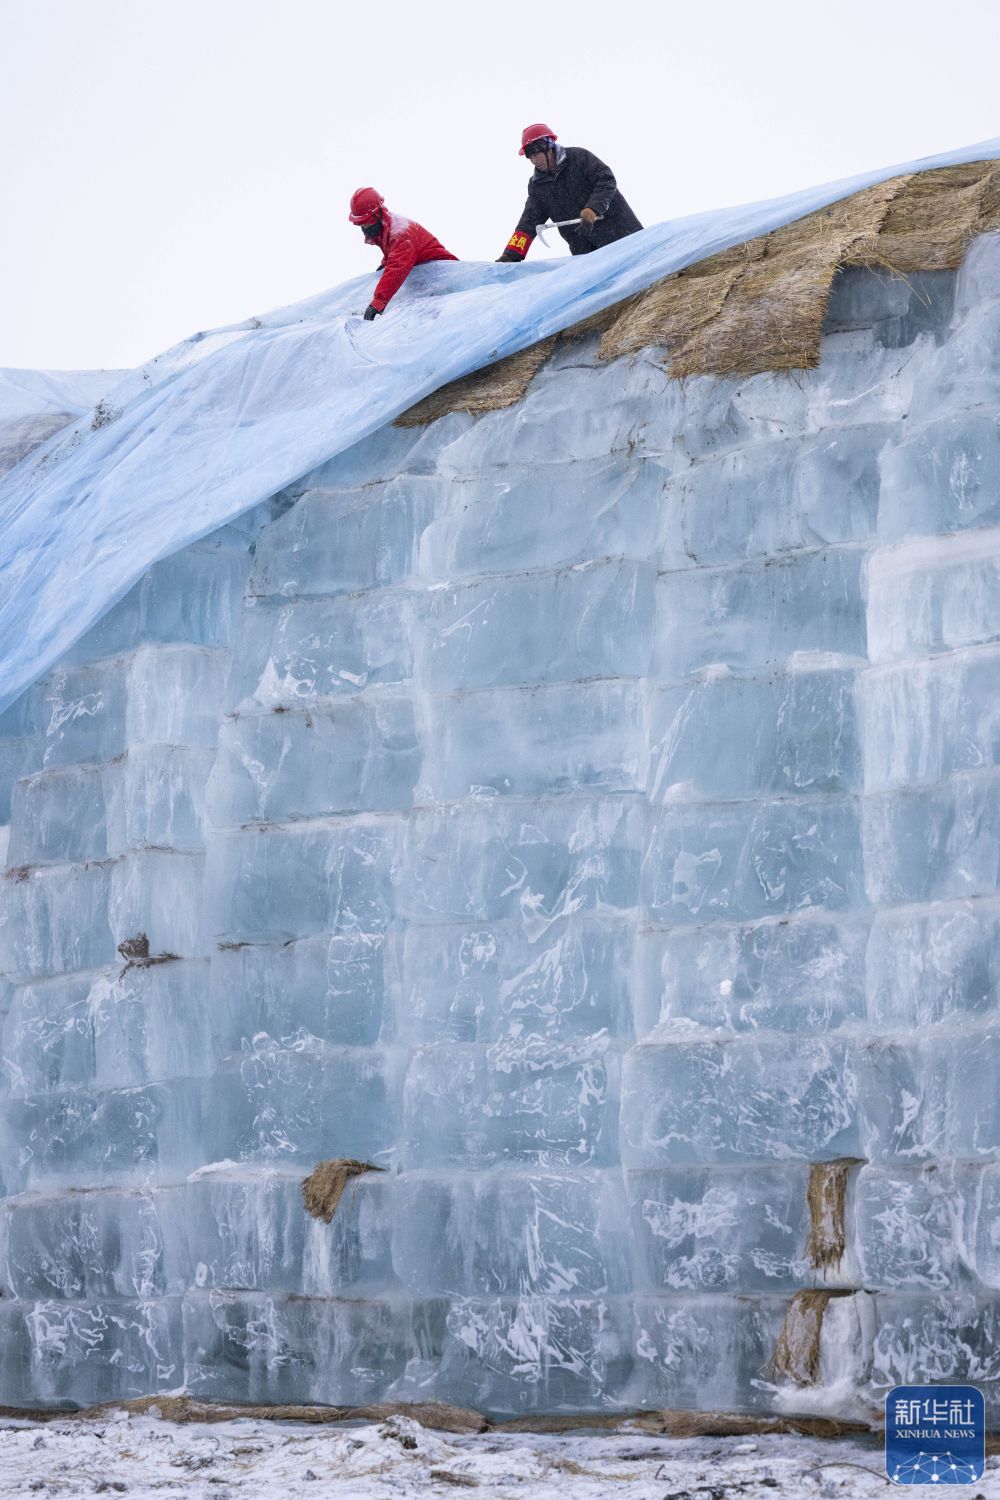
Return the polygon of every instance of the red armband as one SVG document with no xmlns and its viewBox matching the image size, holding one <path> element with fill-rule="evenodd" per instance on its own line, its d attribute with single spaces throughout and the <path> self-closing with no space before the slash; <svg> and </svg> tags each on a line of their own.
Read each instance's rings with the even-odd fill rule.
<svg viewBox="0 0 1000 1500">
<path fill-rule="evenodd" d="M 505 248 L 506 252 L 516 256 L 523 260 L 527 254 L 534 237 L 526 232 L 516 230 L 511 236 Z"/>
</svg>

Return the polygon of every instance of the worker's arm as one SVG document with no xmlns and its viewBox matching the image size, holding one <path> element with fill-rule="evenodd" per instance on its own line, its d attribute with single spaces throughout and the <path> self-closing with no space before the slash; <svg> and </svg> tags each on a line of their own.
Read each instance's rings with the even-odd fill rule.
<svg viewBox="0 0 1000 1500">
<path fill-rule="evenodd" d="M 590 194 L 585 205 L 581 208 L 581 216 L 587 218 L 586 210 L 590 210 L 597 219 L 605 216 L 617 191 L 616 179 L 610 168 L 591 152 L 579 148 L 584 159 L 582 164 L 590 186 Z"/>
<path fill-rule="evenodd" d="M 536 208 L 530 191 L 522 214 L 500 258 L 503 261 L 524 261 L 534 239 L 536 226 L 539 221 Z"/>
<path fill-rule="evenodd" d="M 381 313 L 407 277 L 417 262 L 417 249 L 411 236 L 404 232 L 396 237 L 390 244 L 384 260 L 384 269 L 373 295 L 371 305 L 377 313 Z"/>
</svg>

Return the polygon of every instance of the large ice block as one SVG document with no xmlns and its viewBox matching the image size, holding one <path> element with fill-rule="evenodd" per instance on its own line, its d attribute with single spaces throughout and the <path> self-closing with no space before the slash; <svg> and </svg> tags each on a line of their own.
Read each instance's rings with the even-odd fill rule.
<svg viewBox="0 0 1000 1500">
<path fill-rule="evenodd" d="M 732 799 L 766 794 L 785 795 L 860 790 L 861 750 L 854 699 L 856 673 L 845 669 L 829 669 L 817 671 L 798 670 L 788 675 L 733 679 L 728 676 L 655 691 L 651 698 L 649 732 L 652 742 L 649 794 L 654 802 L 702 798 Z"/>
<path fill-rule="evenodd" d="M 507 799 L 432 809 L 417 809 L 406 822 L 399 869 L 399 916 L 412 921 L 472 920 L 496 921 L 519 915 L 527 936 L 533 941 L 561 918 L 585 911 L 612 911 L 633 908 L 637 905 L 639 866 L 645 812 L 637 797 L 567 797 L 519 803 Z"/>
<path fill-rule="evenodd" d="M 774 1394 L 762 1376 L 780 1330 L 786 1303 L 777 1297 L 750 1297 L 678 1295 L 638 1296 L 635 1300 L 635 1371 L 630 1392 L 636 1404 L 654 1408 L 768 1409 Z"/>
<path fill-rule="evenodd" d="M 102 1298 L 76 1303 L 45 1299 L 0 1305 L 0 1333 L 6 1355 L 0 1365 L 0 1404 L 21 1406 L 30 1394 L 32 1404 L 85 1407 L 104 1402 L 119 1402 L 155 1392 L 173 1390 L 184 1377 L 180 1299 Z"/>
<path fill-rule="evenodd" d="M 642 560 L 656 554 L 660 506 L 674 465 L 665 457 L 618 453 L 586 461 L 568 453 L 566 461 L 540 471 L 536 466 L 508 464 L 502 468 L 464 475 L 461 480 L 438 479 L 433 518 L 425 528 L 420 539 L 419 570 L 422 579 L 451 582 L 455 578 L 563 567 L 599 557 L 623 557 Z"/>
<path fill-rule="evenodd" d="M 0 971 L 27 978 L 97 968 L 114 963 L 119 956 L 108 917 L 111 866 L 108 862 L 88 865 L 65 865 L 44 869 L 10 868 L 0 880 Z"/>
<path fill-rule="evenodd" d="M 913 421 L 924 421 L 952 412 L 965 412 L 989 404 L 996 387 L 998 366 L 996 339 L 1000 323 L 1000 306 L 993 296 L 981 299 L 972 316 L 962 316 L 963 293 L 960 287 L 957 294 L 955 327 L 946 343 L 934 352 L 933 368 L 927 373 L 931 376 L 915 383 L 911 408 Z"/>
<path fill-rule="evenodd" d="M 401 1284 L 393 1272 L 392 1249 L 396 1179 L 376 1172 L 351 1179 L 329 1225 L 304 1212 L 301 1170 L 225 1167 L 198 1173 L 195 1179 L 155 1194 L 162 1228 L 163 1278 L 170 1291 L 219 1290 L 262 1290 L 328 1297 L 381 1297 Z"/>
<path fill-rule="evenodd" d="M 429 697 L 424 704 L 423 740 L 425 751 L 416 797 L 418 801 L 456 801 L 470 797 L 486 798 L 498 795 L 531 796 L 582 789 L 596 792 L 641 791 L 646 783 L 648 758 L 647 695 L 643 685 L 634 680 L 607 679 L 567 685 L 489 690 Z"/>
<path fill-rule="evenodd" d="M 0 882 L 0 968 L 14 977 L 30 978 L 97 969 L 115 964 L 119 957 L 119 944 L 144 940 L 149 955 L 197 958 L 206 952 L 201 903 L 202 854 L 145 848 L 117 859 L 91 863 L 11 868 Z"/>
<path fill-rule="evenodd" d="M 727 667 L 734 671 L 750 672 L 782 665 L 795 653 L 814 652 L 857 658 L 866 656 L 866 617 L 861 578 L 863 552 L 845 547 L 806 552 L 735 567 L 682 569 L 661 574 L 656 589 L 656 639 L 650 671 L 659 680 L 675 683 L 706 667 Z"/>
<path fill-rule="evenodd" d="M 78 666 L 59 667 L 31 691 L 44 737 L 44 764 L 48 766 L 104 762 L 114 758 L 133 745 L 156 744 L 211 748 L 215 743 L 228 662 L 224 652 L 189 646 L 147 646 L 127 655 Z"/>
<path fill-rule="evenodd" d="M 8 1186 L 12 1192 L 117 1183 L 146 1184 L 155 1180 L 169 1180 L 200 1165 L 212 1112 L 204 1107 L 211 1099 L 204 1080 L 175 1078 L 166 1082 L 130 1087 L 64 1090 L 8 1097 L 3 1113 L 14 1166 Z"/>
<path fill-rule="evenodd" d="M 879 1029 L 906 1033 L 938 1022 L 959 1023 L 966 1017 L 995 1012 L 1000 1001 L 1000 901 L 988 898 L 879 911 L 873 922 L 867 955 L 868 1012 L 871 1023 Z"/>
<path fill-rule="evenodd" d="M 415 632 L 415 660 L 424 684 L 439 691 L 614 676 L 644 676 L 648 671 L 652 632 L 655 578 L 651 568 L 633 561 L 590 561 L 552 573 L 515 574 L 456 586 L 437 586 L 424 595 Z"/>
<path fill-rule="evenodd" d="M 52 768 L 21 780 L 15 789 L 12 807 L 12 833 L 8 855 L 9 863 L 19 865 L 97 861 L 146 847 L 192 851 L 204 847 L 205 786 L 215 757 L 212 751 L 158 745 L 133 747 L 112 762 L 99 766 Z"/>
<path fill-rule="evenodd" d="M 863 542 L 874 532 L 880 501 L 879 450 L 892 431 L 890 425 L 869 424 L 738 447 L 716 459 L 708 459 L 672 476 L 667 482 L 658 556 L 668 570 L 728 563 L 838 543 Z M 832 493 L 839 497 L 836 505 L 829 504 Z"/>
<path fill-rule="evenodd" d="M 696 926 L 643 931 L 639 936 L 633 990 L 638 1029 L 641 1035 L 661 1021 L 679 1026 L 687 1023 L 732 1031 L 825 1032 L 865 1017 L 866 945 L 870 920 L 864 916 L 836 916 L 808 909 L 789 917 L 766 918 L 755 922 L 710 922 Z"/>
<path fill-rule="evenodd" d="M 302 1166 L 308 1171 L 320 1161 L 341 1157 L 384 1163 L 399 1128 L 399 1069 L 395 1058 L 380 1048 L 335 1046 L 302 1037 L 286 1047 L 262 1034 L 244 1043 L 241 1053 L 223 1063 L 205 1085 L 206 1119 L 194 1143 L 201 1151 L 201 1161 L 243 1161 Z"/>
<path fill-rule="evenodd" d="M 412 677 L 412 599 L 408 593 L 388 590 L 377 594 L 301 601 L 279 605 L 260 603 L 246 611 L 240 648 L 234 660 L 229 692 L 230 704 L 241 712 L 300 705 L 309 707 L 319 700 L 355 694 L 368 687 L 406 683 Z"/>
<path fill-rule="evenodd" d="M 619 363 L 602 366 L 590 360 L 545 372 L 533 382 L 531 398 L 509 412 L 491 411 L 447 445 L 439 457 L 439 472 L 463 477 L 489 467 L 505 468 L 513 461 L 538 467 L 542 471 L 569 458 L 586 461 L 601 460 L 610 455 L 626 457 L 640 445 L 644 451 L 670 454 L 681 422 L 682 401 L 677 389 L 658 362 L 647 358 L 626 367 Z"/>
<path fill-rule="evenodd" d="M 474 1404 L 496 1415 L 515 1415 L 540 1410 L 549 1412 L 620 1409 L 629 1405 L 627 1390 L 633 1363 L 632 1311 L 628 1299 L 621 1297 L 523 1297 L 452 1298 L 448 1309 L 447 1332 L 438 1380 L 446 1398 L 465 1405 Z"/>
<path fill-rule="evenodd" d="M 634 1167 L 786 1160 L 820 1160 L 860 1155 L 857 1124 L 858 1066 L 853 1043 L 831 1036 L 788 1040 L 780 1035 L 763 1038 L 672 1039 L 670 1028 L 661 1028 L 625 1055 L 622 1084 L 622 1160 Z"/>
<path fill-rule="evenodd" d="M 874 1299 L 876 1326 L 870 1383 L 877 1402 L 895 1385 L 915 1382 L 937 1384 L 972 1383 L 981 1389 L 986 1399 L 988 1419 L 1000 1411 L 1000 1299 L 995 1295 L 910 1293 L 881 1294 Z"/>
<path fill-rule="evenodd" d="M 321 934 L 376 933 L 384 930 L 395 906 L 392 873 L 399 833 L 396 819 L 369 817 L 290 825 L 265 825 L 216 834 L 208 843 L 206 878 L 206 922 L 211 935 L 226 941 L 284 942 L 297 937 Z"/>
<path fill-rule="evenodd" d="M 838 910 L 864 905 L 863 868 L 858 803 L 852 798 L 833 796 L 821 799 L 758 800 L 739 803 L 667 804 L 653 814 L 642 869 L 642 901 L 650 920 L 665 924 L 702 922 L 711 918 L 752 919 L 817 907 Z"/>
<path fill-rule="evenodd" d="M 1000 579 L 1000 527 L 965 530 L 948 536 L 919 537 L 874 550 L 868 558 L 868 626 L 871 661 L 877 663 L 910 659 L 1000 641 L 1000 627 L 995 606 Z"/>
<path fill-rule="evenodd" d="M 1000 769 L 988 768 L 980 771 L 960 772 L 931 785 L 908 787 L 871 796 L 864 803 L 865 878 L 870 901 L 878 906 L 908 902 L 950 901 L 966 897 L 993 894 L 1000 884 Z"/>
<path fill-rule="evenodd" d="M 815 1274 L 805 1255 L 808 1215 L 806 1201 L 807 1169 L 799 1164 L 778 1167 L 736 1168 L 676 1168 L 629 1171 L 626 1175 L 637 1269 L 637 1285 L 648 1292 L 784 1292 L 810 1283 Z"/>
<path fill-rule="evenodd" d="M 866 1165 L 858 1172 L 853 1185 L 853 1213 L 856 1225 L 856 1242 L 865 1286 L 880 1290 L 928 1288 L 934 1290 L 967 1287 L 983 1280 L 987 1286 L 996 1285 L 995 1271 L 996 1249 L 988 1250 L 983 1276 L 976 1264 L 981 1243 L 976 1234 L 981 1211 L 989 1232 L 996 1225 L 998 1212 L 997 1169 L 962 1163 L 943 1167 L 932 1164 L 922 1168 Z"/>
<path fill-rule="evenodd" d="M 887 542 L 1000 524 L 1000 424 L 991 409 L 976 409 L 935 417 L 885 445 L 880 461 L 882 481 L 878 517 L 879 536 Z"/>
<path fill-rule="evenodd" d="M 412 1293 L 424 1295 L 577 1297 L 628 1291 L 631 1281 L 628 1213 L 619 1172 L 563 1171 L 543 1168 L 526 1171 L 403 1173 L 394 1184 L 393 1260 L 397 1274 Z"/>
<path fill-rule="evenodd" d="M 264 1033 L 292 1044 L 306 1037 L 339 1044 L 368 1044 L 378 1039 L 386 1019 L 386 990 L 394 984 L 394 949 L 381 934 L 351 933 L 338 936 L 320 935 L 272 946 L 255 944 L 221 945 L 212 956 L 208 1009 L 215 1027 L 237 1039 Z"/>
<path fill-rule="evenodd" d="M 951 1029 L 945 1037 L 929 1033 L 915 1039 L 872 1041 L 864 1048 L 861 1085 L 863 1155 L 874 1161 L 897 1160 L 915 1162 L 956 1159 L 1000 1160 L 1000 1097 L 993 1083 L 1000 1060 L 1000 1032 L 988 1020 L 977 1025 Z"/>
<path fill-rule="evenodd" d="M 163 1217 L 157 1197 L 152 1191 L 95 1191 L 54 1195 L 25 1195 L 11 1200 L 7 1208 L 10 1287 L 16 1298 L 87 1302 L 107 1298 L 131 1298 L 147 1301 L 165 1294 L 166 1282 L 163 1266 Z"/>
<path fill-rule="evenodd" d="M 206 1075 L 237 1043 L 225 1009 L 208 1006 L 208 961 L 182 960 L 120 962 L 116 968 L 34 981 L 14 988 L 3 1032 L 3 1058 L 12 1089 L 33 1091 L 78 1084 L 106 1086 L 156 1083 L 170 1077 Z"/>
<path fill-rule="evenodd" d="M 530 1034 L 565 1038 L 607 1032 L 614 1037 L 631 1033 L 630 984 L 634 930 L 628 916 L 594 916 L 570 912 L 530 937 L 516 919 L 488 924 L 412 925 L 405 931 L 400 959 L 401 989 L 396 1025 L 401 1038 L 413 1043 L 488 1042 Z"/>
<path fill-rule="evenodd" d="M 439 1300 L 420 1301 L 403 1297 L 360 1299 L 322 1298 L 249 1291 L 218 1292 L 190 1291 L 184 1298 L 186 1388 L 197 1398 L 246 1402 L 310 1402 L 347 1406 L 396 1399 L 425 1399 L 427 1377 L 436 1371 L 445 1334 L 446 1304 Z"/>
<path fill-rule="evenodd" d="M 209 792 L 210 815 L 217 826 L 356 812 L 393 810 L 410 807 L 422 758 L 412 704 L 408 699 L 383 697 L 376 701 L 353 701 L 319 709 L 242 716 L 223 724 Z"/>
<path fill-rule="evenodd" d="M 203 853 L 151 848 L 137 851 L 113 862 L 111 867 L 108 915 L 117 950 L 134 941 L 137 935 L 146 936 L 151 956 L 204 957 L 208 945 L 204 926 L 202 902 Z"/>
<path fill-rule="evenodd" d="M 402 582 L 412 570 L 418 541 L 433 504 L 435 493 L 433 481 L 408 478 L 351 491 L 314 489 L 302 495 L 291 510 L 260 532 L 249 587 L 254 596 L 327 596 L 360 591 Z"/>
<path fill-rule="evenodd" d="M 861 675 L 859 683 L 865 751 L 865 786 L 870 791 L 937 781 L 952 773 L 1000 764 L 1000 711 L 997 706 L 1000 683 L 1000 653 L 994 647 L 982 647 L 910 663 L 877 668 Z"/>
<path fill-rule="evenodd" d="M 619 1058 L 604 1033 L 590 1037 L 559 1041 L 532 1034 L 486 1046 L 454 1043 L 420 1048 L 413 1054 L 404 1084 L 401 1158 L 404 1166 L 490 1166 L 504 1161 L 533 1162 L 553 1167 L 604 1166 L 616 1160 L 619 1088 Z"/>
<path fill-rule="evenodd" d="M 14 789 L 19 779 L 29 775 L 39 769 L 42 757 L 42 749 L 39 740 L 28 736 L 0 740 L 0 825 L 10 825 L 11 807 Z"/>
</svg>

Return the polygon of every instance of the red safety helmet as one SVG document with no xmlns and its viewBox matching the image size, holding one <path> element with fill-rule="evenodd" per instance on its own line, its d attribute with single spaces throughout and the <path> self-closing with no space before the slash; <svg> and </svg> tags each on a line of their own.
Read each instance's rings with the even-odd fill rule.
<svg viewBox="0 0 1000 1500">
<path fill-rule="evenodd" d="M 385 200 L 373 187 L 365 187 L 357 190 L 351 197 L 349 219 L 351 223 L 362 226 L 374 224 L 378 219 Z"/>
<path fill-rule="evenodd" d="M 527 126 L 522 132 L 519 155 L 524 156 L 528 145 L 536 141 L 544 138 L 553 142 L 559 139 L 553 130 L 547 125 L 543 123 L 538 123 Z"/>
</svg>

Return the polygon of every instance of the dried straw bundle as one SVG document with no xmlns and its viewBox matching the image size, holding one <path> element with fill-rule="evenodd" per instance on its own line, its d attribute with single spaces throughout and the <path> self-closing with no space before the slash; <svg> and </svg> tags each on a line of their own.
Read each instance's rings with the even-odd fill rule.
<svg viewBox="0 0 1000 1500">
<path fill-rule="evenodd" d="M 788 1381 L 801 1386 L 813 1385 L 818 1382 L 820 1373 L 820 1347 L 822 1326 L 827 1304 L 834 1297 L 852 1294 L 848 1290 L 806 1290 L 795 1293 L 788 1308 L 771 1358 L 763 1372 L 764 1378 L 773 1381 Z"/>
<path fill-rule="evenodd" d="M 845 1207 L 847 1186 L 851 1170 L 862 1162 L 858 1158 L 842 1158 L 825 1162 L 814 1163 L 811 1167 L 807 1190 L 807 1200 L 810 1216 L 810 1229 L 805 1255 L 815 1269 L 822 1270 L 838 1265 L 843 1256 L 846 1244 Z"/>
<path fill-rule="evenodd" d="M 463 411 L 476 414 L 502 409 L 518 403 L 523 397 L 535 374 L 554 347 L 555 339 L 550 338 L 472 374 L 449 383 L 411 407 L 397 418 L 394 425 L 402 428 L 426 425 L 451 412 Z"/>
<path fill-rule="evenodd" d="M 368 1162 L 342 1158 L 326 1160 L 318 1164 L 310 1175 L 303 1179 L 302 1186 L 305 1210 L 314 1217 L 330 1223 L 349 1179 L 367 1172 L 380 1172 L 384 1169 Z"/>
<path fill-rule="evenodd" d="M 221 1422 L 248 1418 L 319 1425 L 359 1421 L 377 1422 L 400 1416 L 407 1417 L 428 1428 L 456 1433 L 480 1433 L 488 1428 L 489 1420 L 479 1412 L 441 1402 L 389 1402 L 352 1407 L 348 1406 L 213 1403 L 186 1396 L 152 1395 L 120 1402 L 107 1403 L 73 1413 L 51 1409 L 46 1415 L 60 1419 L 94 1419 L 110 1411 L 125 1410 L 135 1413 L 159 1415 L 162 1420 L 178 1423 Z"/>
</svg>

